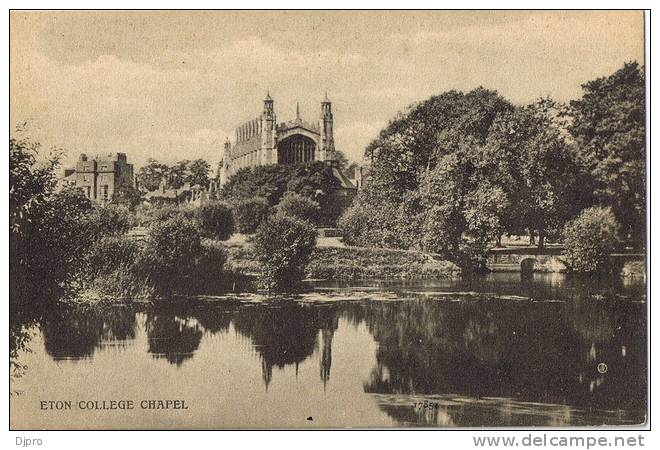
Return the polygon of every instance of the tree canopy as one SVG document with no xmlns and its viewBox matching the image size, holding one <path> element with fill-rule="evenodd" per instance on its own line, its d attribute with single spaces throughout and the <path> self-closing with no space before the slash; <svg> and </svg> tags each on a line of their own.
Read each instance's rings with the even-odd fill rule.
<svg viewBox="0 0 660 450">
<path fill-rule="evenodd" d="M 644 70 L 636 63 L 629 63 L 610 76 L 583 84 L 584 96 L 566 106 L 546 97 L 527 105 L 513 105 L 494 91 L 479 88 L 467 93 L 449 91 L 414 105 L 396 117 L 364 151 L 370 163 L 367 182 L 359 194 L 355 205 L 342 222 L 348 232 L 355 231 L 347 240 L 357 244 L 407 248 L 416 247 L 443 254 L 464 267 L 478 265 L 486 248 L 504 234 L 539 236 L 539 245 L 543 246 L 545 237 L 560 238 L 563 226 L 586 208 L 596 205 L 610 207 L 628 234 L 644 240 L 645 178 Z M 357 226 L 358 217 L 366 224 Z"/>
<path fill-rule="evenodd" d="M 209 175 L 211 168 L 210 164 L 203 159 L 189 160 L 182 160 L 170 165 L 162 163 L 150 157 L 145 165 L 140 168 L 137 175 L 138 185 L 148 191 L 156 190 L 164 179 L 169 188 L 178 189 L 186 183 L 192 185 L 199 185 L 204 188 L 208 187 L 210 179 Z"/>
<path fill-rule="evenodd" d="M 570 103 L 572 122 L 569 130 L 575 138 L 580 151 L 579 158 L 589 172 L 595 184 L 594 193 L 602 206 L 611 206 L 617 219 L 624 226 L 624 232 L 638 241 L 644 241 L 646 212 L 646 198 L 645 169 L 646 165 L 645 140 L 645 83 L 644 68 L 636 62 L 629 62 L 610 76 L 595 79 L 582 85 L 584 93 L 581 99 Z"/>
</svg>

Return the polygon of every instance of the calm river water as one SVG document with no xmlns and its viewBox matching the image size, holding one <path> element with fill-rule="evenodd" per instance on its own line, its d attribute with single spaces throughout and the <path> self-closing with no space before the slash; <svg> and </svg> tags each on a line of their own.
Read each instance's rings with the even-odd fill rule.
<svg viewBox="0 0 660 450">
<path fill-rule="evenodd" d="M 524 280 L 517 274 L 495 274 L 473 281 L 362 282 L 348 286 L 337 283 L 316 283 L 311 293 L 285 298 L 248 297 L 180 299 L 149 307 L 57 307 L 28 320 L 29 314 L 12 311 L 12 369 L 10 422 L 13 429 L 70 428 L 117 428 L 122 429 L 287 427 L 444 427 L 629 425 L 646 421 L 646 303 L 644 282 L 611 285 L 573 281 L 561 275 L 538 275 Z M 187 409 L 142 409 L 143 400 L 183 400 Z M 135 409 L 88 409 L 89 404 L 110 407 L 110 400 L 133 400 Z M 71 402 L 70 410 L 42 409 L 44 401 Z"/>
</svg>

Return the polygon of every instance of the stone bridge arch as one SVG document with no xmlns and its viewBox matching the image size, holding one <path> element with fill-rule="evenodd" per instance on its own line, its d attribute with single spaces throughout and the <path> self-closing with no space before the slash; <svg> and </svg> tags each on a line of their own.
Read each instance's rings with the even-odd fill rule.
<svg viewBox="0 0 660 450">
<path fill-rule="evenodd" d="M 540 249 L 533 247 L 515 247 L 491 249 L 488 253 L 487 260 L 487 266 L 491 271 L 521 272 L 523 274 L 531 274 L 535 272 L 565 272 L 566 266 L 561 257 L 562 247 L 556 246 Z"/>
<path fill-rule="evenodd" d="M 536 258 L 532 257 L 523 257 L 520 262 L 520 271 L 523 276 L 528 276 L 534 274 L 535 267 L 538 262 Z"/>
</svg>

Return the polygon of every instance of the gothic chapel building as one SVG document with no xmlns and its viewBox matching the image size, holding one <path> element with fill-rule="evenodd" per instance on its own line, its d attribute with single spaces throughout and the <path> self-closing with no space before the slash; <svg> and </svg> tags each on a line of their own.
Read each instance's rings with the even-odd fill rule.
<svg viewBox="0 0 660 450">
<path fill-rule="evenodd" d="M 330 161 L 335 159 L 335 151 L 333 133 L 333 118 L 330 101 L 326 95 L 321 105 L 319 122 L 311 123 L 303 120 L 300 116 L 299 106 L 296 110 L 296 119 L 288 122 L 277 123 L 273 100 L 268 93 L 264 101 L 264 110 L 260 116 L 241 125 L 236 129 L 234 145 L 227 139 L 224 145 L 224 152 L 220 170 L 220 183 L 224 184 L 240 168 L 271 164 L 290 164 L 314 161 Z"/>
</svg>

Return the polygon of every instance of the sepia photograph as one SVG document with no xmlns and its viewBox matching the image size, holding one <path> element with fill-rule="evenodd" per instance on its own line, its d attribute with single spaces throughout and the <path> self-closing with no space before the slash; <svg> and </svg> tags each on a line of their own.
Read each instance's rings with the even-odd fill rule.
<svg viewBox="0 0 660 450">
<path fill-rule="evenodd" d="M 651 12 L 628 10 L 10 10 L 9 23 L 9 430 L 20 430 L 457 429 L 640 429 L 649 426 L 649 359 L 647 117 L 647 28 Z"/>
</svg>

